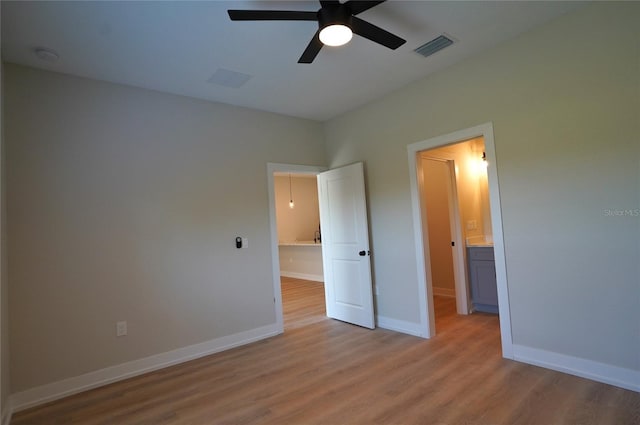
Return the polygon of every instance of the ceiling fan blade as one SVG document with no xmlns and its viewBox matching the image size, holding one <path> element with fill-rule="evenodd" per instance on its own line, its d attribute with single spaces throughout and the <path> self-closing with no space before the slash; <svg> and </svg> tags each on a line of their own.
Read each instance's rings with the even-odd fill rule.
<svg viewBox="0 0 640 425">
<path fill-rule="evenodd" d="M 317 12 L 303 11 L 288 11 L 266 10 L 228 10 L 229 16 L 232 21 L 257 21 L 268 20 L 277 21 L 281 20 L 286 21 L 317 21 Z"/>
<path fill-rule="evenodd" d="M 379 4 L 384 2 L 386 0 L 374 1 L 369 1 L 351 0 L 345 3 L 345 4 L 351 11 L 354 16 L 365 11 Z"/>
<path fill-rule="evenodd" d="M 365 21 L 357 17 L 353 16 L 351 26 L 353 32 L 370 40 L 394 50 L 406 42 L 407 41 L 391 33 Z"/>
<path fill-rule="evenodd" d="M 323 45 L 319 38 L 319 29 L 314 35 L 312 39 L 303 53 L 298 62 L 299 63 L 312 63 L 316 56 L 317 56 Z"/>
</svg>

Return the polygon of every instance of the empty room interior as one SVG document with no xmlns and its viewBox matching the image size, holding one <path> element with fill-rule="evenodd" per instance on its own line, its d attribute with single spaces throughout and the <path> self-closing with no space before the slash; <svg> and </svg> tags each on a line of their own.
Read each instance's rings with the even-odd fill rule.
<svg viewBox="0 0 640 425">
<path fill-rule="evenodd" d="M 74 2 L 0 1 L 1 42 L 0 425 L 43 424 L 640 424 L 640 2 L 330 1 Z"/>
</svg>

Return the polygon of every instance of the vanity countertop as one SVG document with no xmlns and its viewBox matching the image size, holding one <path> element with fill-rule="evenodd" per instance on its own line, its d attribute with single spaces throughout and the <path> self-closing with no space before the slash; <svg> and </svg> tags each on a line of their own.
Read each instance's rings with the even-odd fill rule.
<svg viewBox="0 0 640 425">
<path fill-rule="evenodd" d="M 319 242 L 317 243 L 312 240 L 308 241 L 301 241 L 283 242 L 279 242 L 279 246 L 317 246 L 319 247 L 323 245 Z"/>
<path fill-rule="evenodd" d="M 493 236 L 479 235 L 481 236 L 475 236 L 466 238 L 466 247 L 493 247 Z"/>
<path fill-rule="evenodd" d="M 483 242 L 473 242 L 471 243 L 467 242 L 466 246 L 470 248 L 473 247 L 490 247 L 492 248 L 494 246 L 493 243 Z"/>
</svg>

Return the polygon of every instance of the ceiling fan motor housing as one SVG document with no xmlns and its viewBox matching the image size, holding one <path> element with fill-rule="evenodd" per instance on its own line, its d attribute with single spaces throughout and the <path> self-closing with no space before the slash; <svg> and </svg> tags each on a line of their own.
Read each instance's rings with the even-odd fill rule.
<svg viewBox="0 0 640 425">
<path fill-rule="evenodd" d="M 322 7 L 318 12 L 318 21 L 320 30 L 331 25 L 344 25 L 352 29 L 351 20 L 352 14 L 348 7 L 347 7 L 342 4 Z"/>
</svg>

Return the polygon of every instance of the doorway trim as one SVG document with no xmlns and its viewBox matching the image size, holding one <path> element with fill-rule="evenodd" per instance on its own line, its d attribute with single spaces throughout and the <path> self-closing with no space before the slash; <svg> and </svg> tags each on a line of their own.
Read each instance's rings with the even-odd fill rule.
<svg viewBox="0 0 640 425">
<path fill-rule="evenodd" d="M 429 150 L 479 137 L 484 137 L 486 158 L 489 164 L 488 173 L 489 199 L 493 232 L 494 250 L 499 310 L 499 316 L 503 358 L 514 359 L 513 347 L 504 244 L 497 169 L 498 165 L 496 159 L 493 128 L 493 124 L 489 122 L 477 126 L 457 131 L 411 144 L 407 146 L 410 178 L 410 186 L 417 270 L 421 334 L 428 338 L 435 336 L 435 320 L 431 285 L 427 281 L 428 265 L 425 260 L 425 253 L 428 249 L 428 240 L 425 247 L 422 218 L 418 176 L 418 161 L 421 151 Z"/>
<path fill-rule="evenodd" d="M 267 163 L 267 175 L 268 191 L 271 251 L 272 261 L 272 273 L 274 296 L 274 308 L 276 319 L 276 329 L 278 333 L 284 333 L 284 328 L 283 311 L 281 285 L 280 265 L 278 243 L 278 235 L 275 196 L 274 173 L 279 172 L 315 175 L 327 170 L 328 167 L 277 163 Z"/>
</svg>

